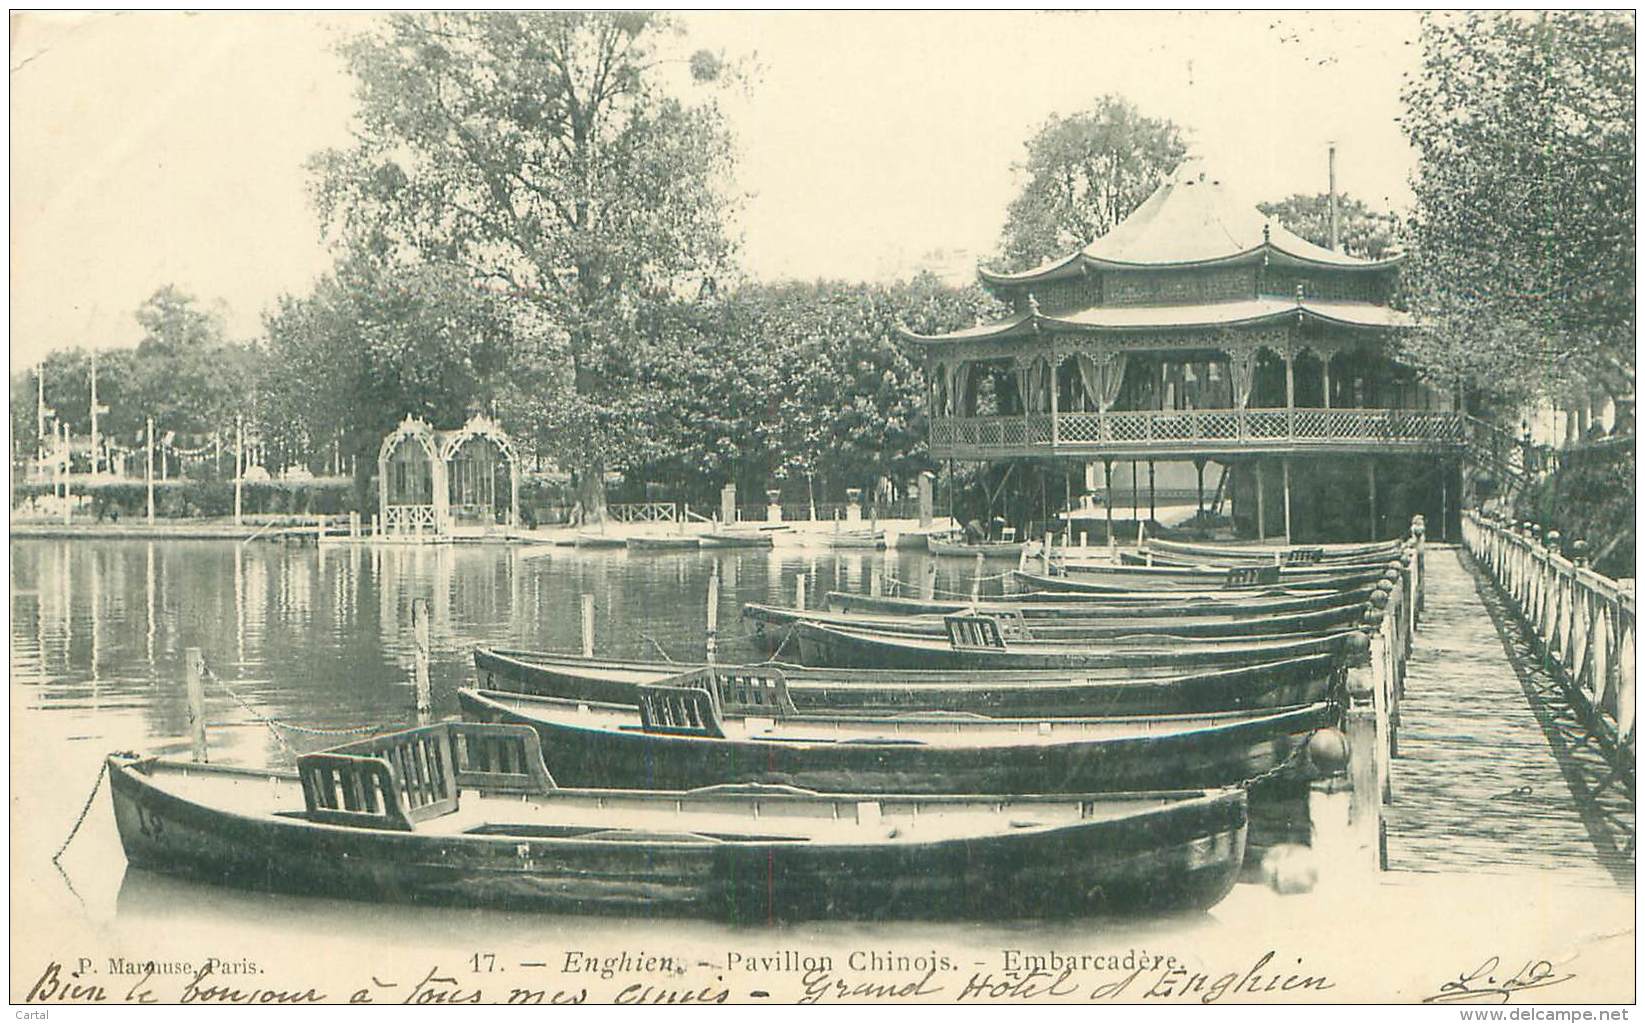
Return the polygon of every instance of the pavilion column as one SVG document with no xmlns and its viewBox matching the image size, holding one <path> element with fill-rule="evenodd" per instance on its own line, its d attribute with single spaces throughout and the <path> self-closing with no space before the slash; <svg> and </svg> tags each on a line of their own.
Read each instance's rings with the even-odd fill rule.
<svg viewBox="0 0 1645 1024">
<path fill-rule="evenodd" d="M 1368 488 L 1368 504 L 1370 523 L 1370 540 L 1376 540 L 1378 533 L 1378 522 L 1375 462 L 1375 458 L 1367 458 L 1366 465 Z"/>
<path fill-rule="evenodd" d="M 1288 547 L 1292 542 L 1292 511 L 1291 488 L 1291 461 L 1288 457 L 1282 459 L 1282 465 L 1284 500 L 1284 518 L 1285 540 Z"/>
<path fill-rule="evenodd" d="M 1203 517 L 1204 507 L 1203 500 L 1204 472 L 1206 463 L 1205 459 L 1195 459 L 1194 464 L 1196 468 L 1197 481 L 1196 519 Z"/>
<path fill-rule="evenodd" d="M 1150 500 L 1150 521 L 1157 519 L 1156 508 L 1155 467 L 1154 460 L 1150 459 L 1149 464 Z"/>
<path fill-rule="evenodd" d="M 1060 367 L 1054 353 L 1050 361 L 1049 404 L 1051 419 L 1051 442 L 1053 450 L 1060 444 L 1060 433 L 1058 391 L 1058 376 Z"/>
<path fill-rule="evenodd" d="M 1327 409 L 1331 409 L 1331 402 L 1330 353 L 1326 353 L 1321 359 L 1322 371 L 1323 406 Z"/>
<path fill-rule="evenodd" d="M 1286 390 L 1287 424 L 1288 434 L 1294 437 L 1296 432 L 1295 427 L 1295 412 L 1294 351 L 1288 348 L 1284 354 Z"/>
<path fill-rule="evenodd" d="M 1113 534 L 1112 495 L 1112 465 L 1111 460 L 1103 459 L 1105 483 L 1105 507 L 1107 531 L 1107 539 L 1112 542 Z"/>
<path fill-rule="evenodd" d="M 1263 463 L 1260 457 L 1255 460 L 1257 537 L 1259 541 L 1266 540 L 1265 523 L 1265 501 L 1264 490 L 1265 478 L 1263 470 Z"/>
</svg>

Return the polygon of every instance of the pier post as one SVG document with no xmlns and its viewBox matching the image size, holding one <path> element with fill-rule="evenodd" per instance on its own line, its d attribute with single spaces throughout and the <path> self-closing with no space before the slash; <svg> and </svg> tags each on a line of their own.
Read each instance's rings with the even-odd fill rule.
<svg viewBox="0 0 1645 1024">
<path fill-rule="evenodd" d="M 1110 549 L 1113 550 L 1112 480 L 1112 461 L 1105 459 L 1103 462 L 1105 486 L 1104 493 L 1106 524 L 1106 531 Z"/>
<path fill-rule="evenodd" d="M 592 594 L 584 593 L 580 597 L 581 625 L 581 648 L 583 657 L 592 657 L 594 645 L 594 602 Z M 711 595 L 718 577 L 711 577 Z"/>
<path fill-rule="evenodd" d="M 243 418 L 237 415 L 236 423 L 235 471 L 234 488 L 234 520 L 236 527 L 242 524 L 242 491 L 244 471 L 244 445 Z"/>
<path fill-rule="evenodd" d="M 765 493 L 767 497 L 767 514 L 766 518 L 768 523 L 781 523 L 783 518 L 780 500 L 781 491 L 777 489 L 768 489 Z"/>
<path fill-rule="evenodd" d="M 877 597 L 882 595 L 882 578 L 879 564 L 876 560 L 870 563 L 870 595 Z"/>
<path fill-rule="evenodd" d="M 1350 813 L 1349 817 L 1354 849 L 1352 864 L 1357 871 L 1375 871 L 1381 869 L 1382 793 L 1378 765 L 1380 744 L 1377 733 L 1377 663 L 1368 638 L 1360 632 L 1350 638 L 1347 686 L 1350 704 L 1344 716 L 1349 750 L 1348 768 L 1351 787 Z"/>
<path fill-rule="evenodd" d="M 720 519 L 722 523 L 729 525 L 737 521 L 736 488 L 734 483 L 728 483 L 721 488 L 720 503 Z"/>
<path fill-rule="evenodd" d="M 932 526 L 934 517 L 934 475 L 928 471 L 922 471 L 918 477 L 918 504 L 919 524 L 921 529 L 928 529 Z"/>
<path fill-rule="evenodd" d="M 1413 517 L 1411 531 L 1415 541 L 1416 555 L 1416 579 L 1414 616 L 1419 620 L 1425 606 L 1425 517 L 1419 514 Z"/>
<path fill-rule="evenodd" d="M 429 601 L 425 598 L 414 598 L 411 606 L 414 647 L 414 675 L 416 710 L 420 722 L 426 719 L 432 709 L 431 690 L 429 674 L 430 654 L 430 622 Z"/>
<path fill-rule="evenodd" d="M 1149 478 L 1150 514 L 1149 519 L 1153 520 L 1157 519 L 1156 503 L 1156 486 L 1155 461 L 1150 459 L 1148 463 L 1149 467 L 1148 480 Z"/>
<path fill-rule="evenodd" d="M 361 535 L 361 513 L 357 510 L 351 510 L 349 513 L 349 534 L 351 539 L 358 540 Z"/>
<path fill-rule="evenodd" d="M 937 562 L 933 556 L 926 559 L 921 595 L 922 599 L 929 601 L 934 599 L 937 573 Z"/>
<path fill-rule="evenodd" d="M 188 707 L 188 715 L 192 739 L 192 761 L 203 763 L 209 761 L 206 736 L 203 685 L 204 664 L 201 648 L 191 647 L 185 650 L 185 678 Z"/>
<path fill-rule="evenodd" d="M 796 610 L 803 611 L 806 609 L 806 579 L 805 575 L 802 571 L 795 579 L 795 599 L 794 606 Z"/>
<path fill-rule="evenodd" d="M 1375 541 L 1378 535 L 1378 524 L 1376 482 L 1375 462 L 1374 458 L 1366 458 L 1366 469 L 1368 489 L 1368 512 L 1370 524 L 1370 531 L 1368 539 Z"/>
<path fill-rule="evenodd" d="M 153 526 L 155 517 L 154 466 L 154 425 L 152 417 L 148 417 L 146 431 L 146 471 L 145 475 L 147 495 L 147 524 Z"/>
<path fill-rule="evenodd" d="M 371 516 L 371 534 L 375 537 L 380 535 L 380 515 L 375 513 Z"/>
<path fill-rule="evenodd" d="M 983 553 L 979 551 L 974 562 L 974 572 L 971 591 L 971 598 L 973 603 L 979 601 L 985 561 Z"/>
<path fill-rule="evenodd" d="M 1044 575 L 1051 575 L 1052 551 L 1053 533 L 1047 530 L 1044 534 L 1042 550 L 1042 567 Z"/>
<path fill-rule="evenodd" d="M 712 664 L 716 660 L 719 593 L 719 576 L 717 570 L 710 574 L 707 593 L 706 624 L 706 641 L 705 645 L 706 661 Z M 592 655 L 592 607 L 590 595 L 584 595 L 585 655 Z"/>
</svg>

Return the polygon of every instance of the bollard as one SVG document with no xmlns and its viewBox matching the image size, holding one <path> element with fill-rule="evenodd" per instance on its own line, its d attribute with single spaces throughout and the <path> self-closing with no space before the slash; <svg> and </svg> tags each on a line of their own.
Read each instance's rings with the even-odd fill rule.
<svg viewBox="0 0 1645 1024">
<path fill-rule="evenodd" d="M 978 552 L 975 559 L 975 567 L 971 592 L 971 599 L 973 603 L 979 601 L 984 569 L 985 559 L 982 553 Z"/>
<path fill-rule="evenodd" d="M 432 707 L 429 673 L 430 653 L 430 640 L 429 603 L 426 598 L 414 598 L 411 606 L 414 647 L 414 675 L 416 710 L 420 722 L 428 716 Z"/>
<path fill-rule="evenodd" d="M 206 737 L 203 686 L 204 663 L 201 648 L 191 647 L 185 650 L 185 673 L 188 707 L 188 715 L 192 737 L 192 761 L 203 763 L 209 761 Z"/>
<path fill-rule="evenodd" d="M 1589 563 L 1588 546 L 1587 542 L 1582 539 L 1577 539 L 1572 544 L 1572 561 L 1578 567 L 1588 567 Z"/>
<path fill-rule="evenodd" d="M 796 576 L 795 583 L 795 601 L 794 606 L 796 610 L 804 611 L 806 607 L 806 578 L 803 572 Z"/>
<path fill-rule="evenodd" d="M 580 597 L 581 619 L 581 648 L 583 657 L 592 657 L 594 646 L 594 606 L 592 594 L 584 593 Z"/>
<path fill-rule="evenodd" d="M 715 662 L 717 650 L 717 632 L 719 593 L 719 577 L 717 571 L 710 574 L 707 598 L 706 660 L 710 663 Z"/>
</svg>

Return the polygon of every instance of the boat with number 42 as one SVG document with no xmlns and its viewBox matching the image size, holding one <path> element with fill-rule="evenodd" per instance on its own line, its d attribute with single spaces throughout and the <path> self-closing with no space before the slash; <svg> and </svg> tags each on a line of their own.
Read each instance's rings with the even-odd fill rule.
<svg viewBox="0 0 1645 1024">
<path fill-rule="evenodd" d="M 1246 794 L 1239 790 L 1052 796 L 874 796 L 812 793 L 786 787 L 720 786 L 685 792 L 562 788 L 547 771 L 532 728 L 445 722 L 363 740 L 299 758 L 296 772 L 113 754 L 107 760 L 116 824 L 130 865 L 226 886 L 366 900 L 636 916 L 701 916 L 742 921 L 841 917 L 998 918 L 1208 908 L 1230 892 L 1243 860 L 1247 822 Z"/>
</svg>

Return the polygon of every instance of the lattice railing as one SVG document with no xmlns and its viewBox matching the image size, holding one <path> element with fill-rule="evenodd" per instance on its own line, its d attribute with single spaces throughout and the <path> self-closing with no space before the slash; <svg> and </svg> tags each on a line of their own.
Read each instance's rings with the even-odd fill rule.
<svg viewBox="0 0 1645 1024">
<path fill-rule="evenodd" d="M 678 522 L 680 517 L 679 506 L 673 502 L 642 502 L 638 503 L 617 503 L 608 505 L 608 512 L 617 522 L 641 523 Z"/>
<path fill-rule="evenodd" d="M 385 510 L 384 525 L 389 532 L 402 532 L 433 531 L 436 525 L 435 508 L 431 505 L 388 505 Z"/>
<path fill-rule="evenodd" d="M 1461 414 L 1410 410 L 1368 409 L 1247 409 L 1087 412 L 1059 414 L 1054 424 L 1048 415 L 983 418 L 939 418 L 932 422 L 932 447 L 937 451 L 963 449 L 980 451 L 1048 447 L 1056 437 L 1055 447 L 1101 446 L 1110 448 L 1194 446 L 1208 443 L 1279 442 L 1304 447 L 1359 443 L 1399 446 L 1461 445 L 1468 439 L 1466 425 Z"/>
</svg>

